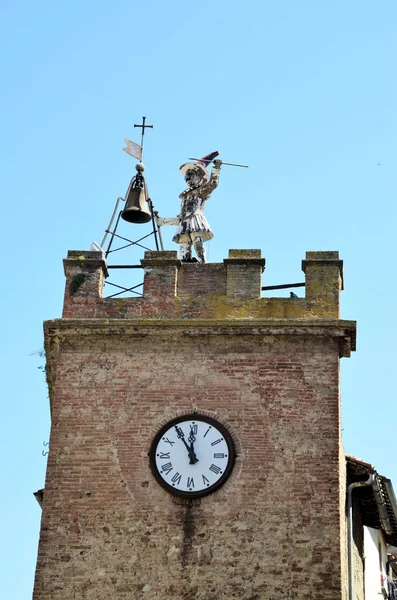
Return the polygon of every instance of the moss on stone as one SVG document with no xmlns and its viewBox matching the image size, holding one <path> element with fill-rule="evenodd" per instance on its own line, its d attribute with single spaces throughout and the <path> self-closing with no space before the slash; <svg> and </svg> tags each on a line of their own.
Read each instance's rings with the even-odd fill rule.
<svg viewBox="0 0 397 600">
<path fill-rule="evenodd" d="M 236 258 L 240 258 L 238 259 L 245 258 L 249 259 L 252 258 L 261 258 L 261 250 L 259 249 L 230 249 L 229 252 L 229 259 Z"/>
<path fill-rule="evenodd" d="M 85 281 L 87 276 L 83 273 L 78 273 L 80 274 L 75 275 L 72 279 L 69 286 L 69 292 L 72 296 L 77 293 L 77 292 L 83 284 Z"/>
</svg>

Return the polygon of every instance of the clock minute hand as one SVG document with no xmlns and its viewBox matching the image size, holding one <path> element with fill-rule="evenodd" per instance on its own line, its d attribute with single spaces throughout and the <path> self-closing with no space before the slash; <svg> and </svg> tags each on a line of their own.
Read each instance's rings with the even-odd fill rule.
<svg viewBox="0 0 397 600">
<path fill-rule="evenodd" d="M 185 439 L 185 438 L 184 434 L 181 428 L 176 425 L 175 424 L 175 429 L 177 433 L 177 437 L 182 440 L 188 452 L 188 455 L 190 460 L 190 464 L 194 464 L 199 461 L 198 460 L 195 453 L 193 447 L 193 443 L 190 448 Z"/>
<path fill-rule="evenodd" d="M 188 440 L 190 443 L 190 449 L 195 458 L 197 458 L 194 449 L 194 443 L 196 440 L 196 438 L 193 432 L 192 426 L 190 426 L 191 428 L 191 430 L 189 434 Z M 198 459 L 197 460 L 198 462 Z"/>
<path fill-rule="evenodd" d="M 188 451 L 189 454 L 190 452 L 190 448 L 185 439 L 184 434 L 181 428 L 175 425 L 175 429 L 177 433 L 177 437 L 180 439 L 181 439 Z"/>
<path fill-rule="evenodd" d="M 192 427 L 189 435 L 188 439 L 189 443 L 190 441 L 191 447 L 193 447 L 193 444 L 196 440 L 196 438 L 193 432 Z"/>
</svg>

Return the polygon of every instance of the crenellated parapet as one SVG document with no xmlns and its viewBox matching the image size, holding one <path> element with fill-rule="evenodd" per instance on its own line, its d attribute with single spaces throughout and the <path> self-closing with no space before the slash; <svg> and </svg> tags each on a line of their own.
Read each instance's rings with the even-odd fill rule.
<svg viewBox="0 0 397 600">
<path fill-rule="evenodd" d="M 343 285 L 343 263 L 339 258 L 338 252 L 306 252 L 306 259 L 302 261 L 302 269 L 306 276 L 306 294 L 304 298 L 270 298 L 262 297 L 261 287 L 265 261 L 259 250 L 230 250 L 228 258 L 221 263 L 183 263 L 177 259 L 177 251 L 147 251 L 141 262 L 144 272 L 143 298 L 102 298 L 103 285 L 107 274 L 106 262 L 100 252 L 70 251 L 64 262 L 66 281 L 64 309 L 64 318 L 107 317 L 117 318 L 149 316 L 208 318 L 210 316 L 222 318 L 246 317 L 305 318 L 339 318 L 339 295 Z"/>
<path fill-rule="evenodd" d="M 66 278 L 66 283 L 63 319 L 115 319 L 130 320 L 134 322 L 150 320 L 149 328 L 170 319 L 175 324 L 180 321 L 186 325 L 206 321 L 224 326 L 240 324 L 266 327 L 279 333 L 284 329 L 290 332 L 291 327 L 302 334 L 309 330 L 317 335 L 325 335 L 321 328 L 331 327 L 334 335 L 340 338 L 341 347 L 340 356 L 348 356 L 355 347 L 355 322 L 339 320 L 339 298 L 343 285 L 343 263 L 339 258 L 338 252 L 307 252 L 301 266 L 305 274 L 305 298 L 270 298 L 262 296 L 262 276 L 265 266 L 260 250 L 230 250 L 228 258 L 221 263 L 184 263 L 178 260 L 176 251 L 148 251 L 141 262 L 144 273 L 143 296 L 134 298 L 102 298 L 102 292 L 107 271 L 105 260 L 100 252 L 70 251 L 64 262 Z"/>
</svg>

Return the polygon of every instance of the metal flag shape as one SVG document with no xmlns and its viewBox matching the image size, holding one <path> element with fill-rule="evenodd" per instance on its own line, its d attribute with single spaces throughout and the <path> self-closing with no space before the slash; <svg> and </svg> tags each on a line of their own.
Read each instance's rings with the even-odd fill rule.
<svg viewBox="0 0 397 600">
<path fill-rule="evenodd" d="M 126 141 L 127 147 L 123 148 L 123 149 L 126 153 L 140 161 L 142 160 L 142 146 L 136 143 L 125 138 L 124 139 L 125 143 Z"/>
</svg>

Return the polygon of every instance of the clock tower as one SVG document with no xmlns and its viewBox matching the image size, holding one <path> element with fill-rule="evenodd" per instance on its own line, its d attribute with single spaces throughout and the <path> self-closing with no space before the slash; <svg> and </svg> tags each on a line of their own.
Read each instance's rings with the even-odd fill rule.
<svg viewBox="0 0 397 600">
<path fill-rule="evenodd" d="M 345 599 L 345 466 L 340 427 L 339 361 L 355 348 L 355 322 L 339 320 L 339 296 L 343 281 L 342 263 L 337 252 L 308 252 L 301 265 L 305 274 L 305 298 L 261 298 L 262 274 L 265 262 L 259 250 L 231 250 L 222 264 L 182 263 L 172 251 L 147 251 L 143 260 L 144 280 L 143 297 L 118 299 L 101 297 L 107 266 L 101 252 L 71 251 L 65 261 L 66 287 L 62 318 L 44 323 L 52 426 L 34 596 L 34 600 L 210 600 Z"/>
</svg>

